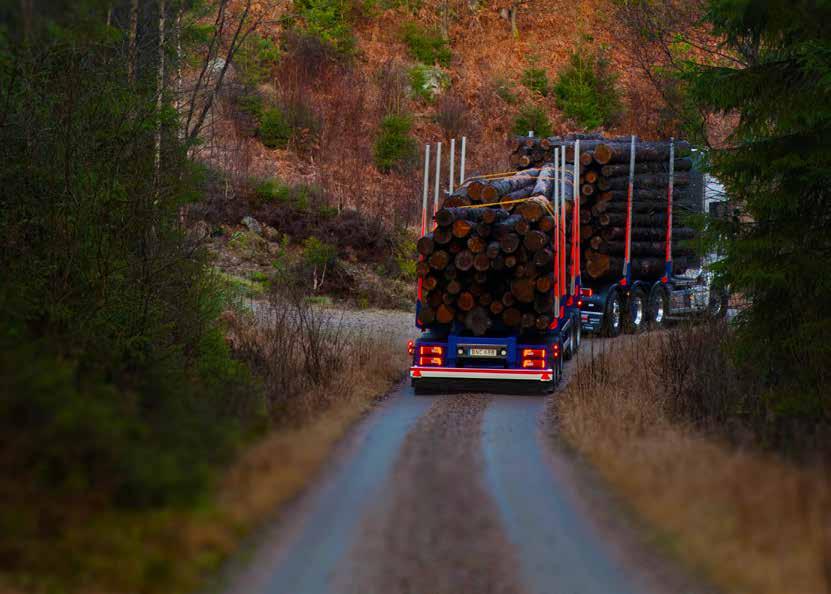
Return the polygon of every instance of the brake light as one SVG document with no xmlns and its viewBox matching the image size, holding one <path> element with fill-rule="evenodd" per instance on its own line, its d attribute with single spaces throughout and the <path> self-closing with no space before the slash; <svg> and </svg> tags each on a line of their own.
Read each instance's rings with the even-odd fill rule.
<svg viewBox="0 0 831 594">
<path fill-rule="evenodd" d="M 586 297 L 590 297 L 593 296 L 593 289 L 589 288 L 581 288 L 581 292 L 582 296 Z"/>
<path fill-rule="evenodd" d="M 543 369 L 545 366 L 545 361 L 541 359 L 526 359 L 522 361 L 522 367 L 524 368 L 539 369 Z"/>
<path fill-rule="evenodd" d="M 539 358 L 544 359 L 546 355 L 545 349 L 523 349 L 522 354 L 522 358 Z"/>
<path fill-rule="evenodd" d="M 414 342 L 415 341 L 411 340 L 407 342 L 407 348 L 409 356 L 414 354 Z"/>
<path fill-rule="evenodd" d="M 583 300 L 581 299 L 579 299 L 577 303 L 577 306 L 580 307 L 583 305 Z"/>
<path fill-rule="evenodd" d="M 419 346 L 419 355 L 443 355 L 444 351 L 443 346 L 433 345 L 426 346 Z"/>
<path fill-rule="evenodd" d="M 442 366 L 442 357 L 419 357 L 419 366 Z"/>
</svg>

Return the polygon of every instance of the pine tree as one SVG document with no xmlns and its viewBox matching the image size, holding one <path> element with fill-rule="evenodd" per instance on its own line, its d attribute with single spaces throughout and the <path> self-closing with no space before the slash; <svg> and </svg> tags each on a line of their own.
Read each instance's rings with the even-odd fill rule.
<svg viewBox="0 0 831 594">
<path fill-rule="evenodd" d="M 713 174 L 724 182 L 730 198 L 744 213 L 719 228 L 726 252 L 721 271 L 732 290 L 748 298 L 752 306 L 740 317 L 736 353 L 740 360 L 753 365 L 767 388 L 766 403 L 771 418 L 785 421 L 803 418 L 828 421 L 831 411 L 828 382 L 831 377 L 831 175 L 831 28 L 831 3 L 808 0 L 711 0 L 708 18 L 716 34 L 723 36 L 726 51 L 738 60 L 704 68 L 697 73 L 693 91 L 702 106 L 718 112 L 740 116 L 728 149 L 716 150 L 712 156 Z"/>
</svg>

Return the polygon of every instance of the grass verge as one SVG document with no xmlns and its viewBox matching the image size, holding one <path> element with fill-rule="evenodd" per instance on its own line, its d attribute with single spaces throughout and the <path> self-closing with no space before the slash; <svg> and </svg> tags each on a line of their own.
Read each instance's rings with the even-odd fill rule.
<svg viewBox="0 0 831 594">
<path fill-rule="evenodd" d="M 582 362 L 573 380 L 553 406 L 563 436 L 598 469 L 602 476 L 659 532 L 661 542 L 693 568 L 704 573 L 727 593 L 781 594 L 787 592 L 818 594 L 828 592 L 831 561 L 828 537 L 828 524 L 831 495 L 827 473 L 819 464 L 799 464 L 744 441 L 726 438 L 726 433 L 690 420 L 679 408 L 683 392 L 693 384 L 710 385 L 709 395 L 730 378 L 713 374 L 713 366 L 693 355 L 695 350 L 703 358 L 724 357 L 715 343 L 707 344 L 706 331 L 682 328 L 665 333 L 594 343 L 600 351 Z M 695 345 L 679 353 L 679 345 Z"/>
</svg>

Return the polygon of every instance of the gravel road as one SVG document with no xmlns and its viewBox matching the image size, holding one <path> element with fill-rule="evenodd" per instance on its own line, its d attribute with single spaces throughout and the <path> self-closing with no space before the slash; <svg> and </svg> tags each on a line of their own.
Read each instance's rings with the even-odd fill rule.
<svg viewBox="0 0 831 594">
<path fill-rule="evenodd" d="M 486 395 L 449 395 L 415 396 L 409 386 L 403 385 L 350 433 L 335 453 L 321 479 L 258 535 L 250 547 L 226 571 L 222 585 L 211 590 L 231 594 L 695 594 L 712 591 L 651 548 L 647 538 L 581 464 L 557 446 L 556 429 L 546 415 L 546 398 Z"/>
</svg>

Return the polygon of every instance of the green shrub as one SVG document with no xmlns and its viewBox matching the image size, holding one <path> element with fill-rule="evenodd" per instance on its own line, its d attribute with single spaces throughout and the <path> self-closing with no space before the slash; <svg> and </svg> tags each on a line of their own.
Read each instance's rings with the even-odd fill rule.
<svg viewBox="0 0 831 594">
<path fill-rule="evenodd" d="M 262 181 L 255 187 L 255 193 L 258 198 L 265 202 L 277 202 L 286 203 L 290 201 L 292 194 L 291 187 L 278 180 L 273 178 Z"/>
<path fill-rule="evenodd" d="M 262 97 L 256 93 L 249 93 L 241 96 L 236 99 L 236 104 L 239 110 L 245 113 L 252 115 L 258 122 L 261 120 L 264 106 Z"/>
<path fill-rule="evenodd" d="M 382 120 L 378 136 L 374 145 L 374 157 L 376 165 L 381 172 L 388 172 L 394 169 L 404 169 L 412 166 L 417 154 L 417 145 L 415 140 L 410 134 L 412 126 L 412 117 L 406 113 L 399 115 L 388 115 Z"/>
<path fill-rule="evenodd" d="M 541 107 L 532 104 L 528 104 L 521 108 L 515 119 L 512 131 L 517 135 L 526 135 L 529 131 L 533 131 L 536 136 L 549 136 L 553 133 L 550 121 L 545 112 Z"/>
<path fill-rule="evenodd" d="M 549 82 L 545 69 L 534 67 L 533 66 L 526 69 L 523 73 L 521 79 L 521 83 L 530 90 L 542 96 L 547 96 L 549 91 Z"/>
<path fill-rule="evenodd" d="M 442 66 L 449 67 L 451 58 L 451 51 L 447 42 L 439 32 L 426 30 L 413 22 L 408 22 L 401 27 L 401 36 L 408 49 L 411 56 L 426 65 L 433 65 L 437 63 Z"/>
<path fill-rule="evenodd" d="M 432 103 L 438 95 L 450 85 L 450 78 L 441 68 L 433 66 L 418 64 L 408 70 L 408 74 L 411 93 L 415 98 L 420 99 L 428 103 Z"/>
<path fill-rule="evenodd" d="M 247 85 L 254 87 L 269 81 L 272 72 L 280 60 L 281 54 L 280 49 L 272 40 L 260 36 L 255 33 L 250 35 L 236 53 L 234 57 L 234 62 L 243 82 Z"/>
<path fill-rule="evenodd" d="M 303 242 L 303 260 L 307 265 L 316 266 L 324 266 L 332 263 L 337 258 L 337 247 L 322 241 L 314 236 L 310 236 Z"/>
<path fill-rule="evenodd" d="M 603 50 L 595 52 L 582 48 L 573 53 L 569 65 L 559 74 L 554 90 L 560 107 L 568 118 L 572 118 L 583 126 L 590 129 L 613 124 L 619 117 L 621 106 L 619 93 L 616 87 L 617 76 L 611 71 L 609 62 Z"/>
<path fill-rule="evenodd" d="M 294 4 L 296 10 L 303 23 L 303 27 L 306 32 L 329 44 L 343 54 L 349 54 L 354 52 L 356 43 L 350 18 L 352 10 L 352 3 L 348 0 L 296 0 Z"/>
<path fill-rule="evenodd" d="M 264 110 L 262 113 L 258 135 L 263 144 L 269 148 L 286 148 L 292 137 L 292 127 L 288 121 L 284 112 L 278 106 Z"/>
</svg>

